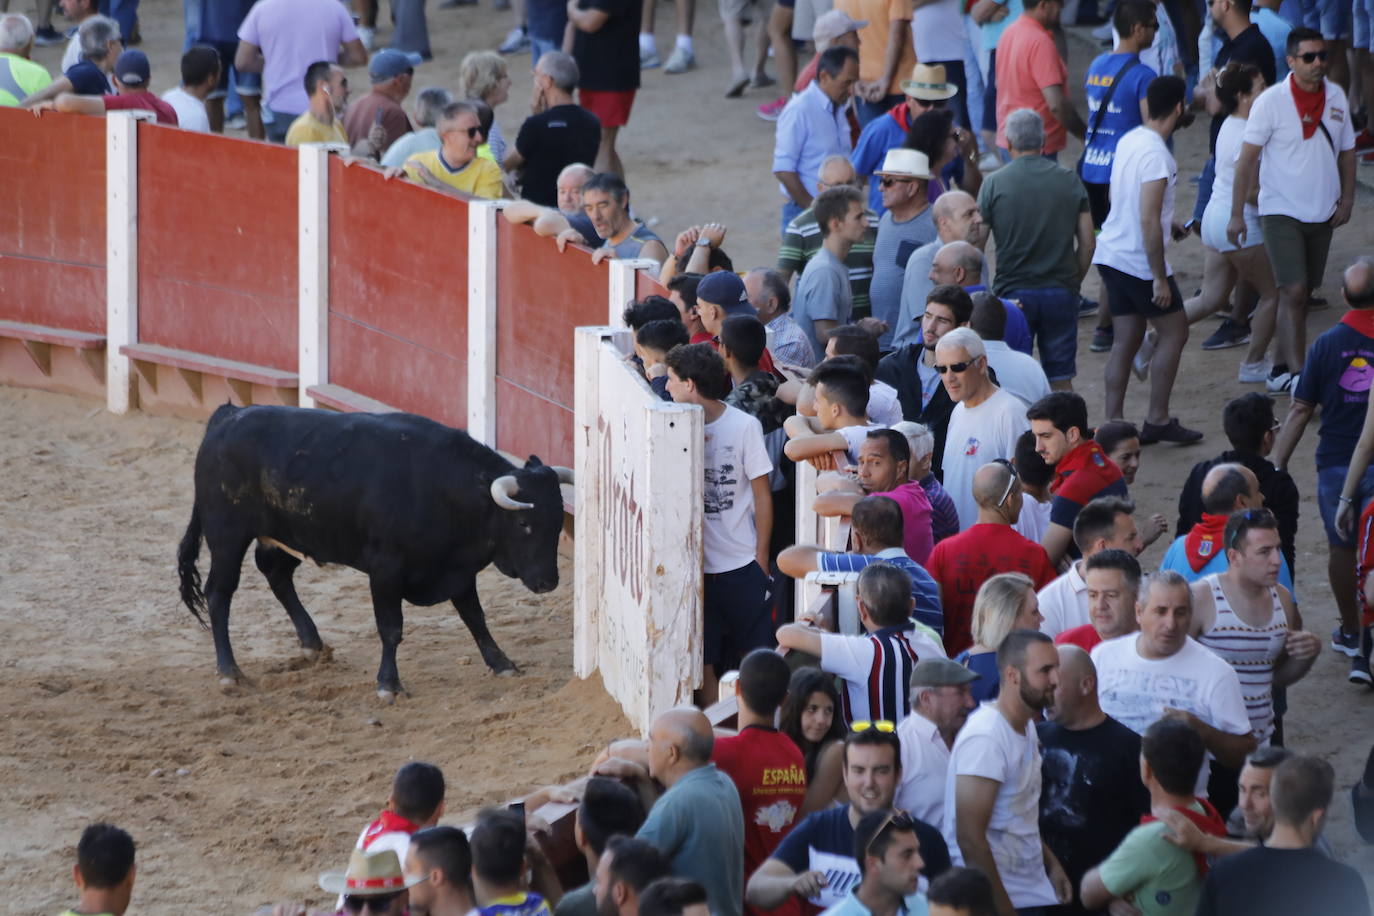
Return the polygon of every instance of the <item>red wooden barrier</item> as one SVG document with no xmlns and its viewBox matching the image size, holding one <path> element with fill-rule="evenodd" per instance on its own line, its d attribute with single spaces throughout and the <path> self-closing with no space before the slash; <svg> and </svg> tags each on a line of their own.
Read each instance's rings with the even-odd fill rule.
<svg viewBox="0 0 1374 916">
<path fill-rule="evenodd" d="M 604 325 L 607 313 L 608 266 L 591 264 L 590 255 L 579 249 L 560 254 L 551 239 L 537 237 L 529 227 L 497 219 L 497 448 L 523 458 L 534 453 L 546 463 L 573 466 L 574 329 L 580 325 Z"/>
<path fill-rule="evenodd" d="M 105 274 L 106 220 L 105 121 L 98 118 L 48 113 L 39 118 L 27 111 L 0 107 L 0 175 L 4 175 L 6 203 L 0 216 L 0 319 L 105 335 Z"/>
<path fill-rule="evenodd" d="M 659 283 L 655 275 L 648 271 L 638 271 L 636 281 L 636 298 L 641 300 L 650 295 L 657 295 L 667 298 L 669 293 L 666 287 Z"/>
<path fill-rule="evenodd" d="M 329 227 L 331 255 L 329 300 L 330 382 L 404 411 L 418 413 L 459 428 L 467 426 L 467 360 L 468 204 L 399 179 L 385 181 L 377 171 L 347 165 L 331 156 L 329 182 Z M 571 336 L 567 348 L 571 361 Z"/>
<path fill-rule="evenodd" d="M 138 245 L 139 342 L 295 373 L 297 366 L 297 153 L 282 147 L 190 132 L 144 123 L 138 126 Z M 103 133 L 103 120 L 88 119 Z"/>
</svg>

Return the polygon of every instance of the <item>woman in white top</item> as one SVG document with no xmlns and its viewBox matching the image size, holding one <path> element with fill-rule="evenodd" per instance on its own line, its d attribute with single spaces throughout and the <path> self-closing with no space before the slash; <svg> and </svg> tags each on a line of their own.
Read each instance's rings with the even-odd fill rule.
<svg viewBox="0 0 1374 916">
<path fill-rule="evenodd" d="M 1266 87 L 1260 71 L 1249 63 L 1229 63 L 1216 78 L 1214 99 L 1227 116 L 1217 137 L 1215 151 L 1216 175 L 1211 196 L 1201 222 L 1201 237 L 1207 249 L 1201 293 L 1184 302 L 1190 323 L 1217 312 L 1230 300 L 1232 289 L 1239 287 L 1242 299 L 1252 285 L 1259 298 L 1252 317 L 1249 350 L 1238 375 L 1241 382 L 1265 381 L 1269 368 L 1264 364 L 1265 352 L 1273 335 L 1278 294 L 1264 243 L 1255 202 L 1247 202 L 1243 211 L 1246 224 L 1245 247 L 1238 249 L 1229 242 L 1226 232 L 1236 165 L 1242 146 L 1242 138 L 1251 107 Z"/>
</svg>

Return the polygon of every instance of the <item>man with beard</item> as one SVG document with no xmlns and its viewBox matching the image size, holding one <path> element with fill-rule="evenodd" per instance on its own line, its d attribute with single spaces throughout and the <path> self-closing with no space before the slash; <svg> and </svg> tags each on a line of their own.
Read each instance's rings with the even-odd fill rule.
<svg viewBox="0 0 1374 916">
<path fill-rule="evenodd" d="M 972 714 L 954 743 L 946 783 L 944 833 L 957 862 L 979 869 L 991 880 L 998 913 L 1007 916 L 1019 909 L 1054 906 L 1070 902 L 1073 889 L 1057 858 L 1041 838 L 1037 815 L 1041 784 L 1041 758 L 1034 720 L 1053 703 L 1059 677 L 1059 656 L 1050 638 L 1036 631 L 1016 630 L 1006 637 L 996 651 L 1002 686 L 997 698 Z"/>
<path fill-rule="evenodd" d="M 856 827 L 865 815 L 890 809 L 901 777 L 900 741 L 890 722 L 856 722 L 844 742 L 844 778 L 849 804 L 812 813 L 793 829 L 764 864 L 750 877 L 746 891 L 746 903 L 761 910 L 775 909 L 794 897 L 806 901 L 802 909 L 810 916 L 841 901 L 861 880 L 859 866 L 853 856 Z M 938 829 L 917 819 L 913 822 L 925 865 L 924 874 L 936 878 L 951 865 L 948 849 Z"/>
<path fill-rule="evenodd" d="M 598 865 L 596 876 L 596 903 L 598 916 L 637 916 L 639 896 L 651 883 L 672 873 L 668 860 L 650 843 L 641 839 L 615 835 L 610 839 Z"/>
</svg>

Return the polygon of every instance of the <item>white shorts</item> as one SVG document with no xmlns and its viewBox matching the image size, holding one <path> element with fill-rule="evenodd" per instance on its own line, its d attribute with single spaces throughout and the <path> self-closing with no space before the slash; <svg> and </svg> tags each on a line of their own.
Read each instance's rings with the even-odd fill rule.
<svg viewBox="0 0 1374 916">
<path fill-rule="evenodd" d="M 1230 217 L 1230 201 L 1220 202 L 1214 196 L 1206 205 L 1201 225 L 1201 237 L 1204 244 L 1214 250 L 1223 253 L 1240 250 L 1228 240 L 1226 232 Z M 1247 205 L 1244 209 L 1246 232 L 1242 247 L 1246 249 L 1263 244 L 1263 235 L 1256 210 L 1253 206 Z"/>
</svg>

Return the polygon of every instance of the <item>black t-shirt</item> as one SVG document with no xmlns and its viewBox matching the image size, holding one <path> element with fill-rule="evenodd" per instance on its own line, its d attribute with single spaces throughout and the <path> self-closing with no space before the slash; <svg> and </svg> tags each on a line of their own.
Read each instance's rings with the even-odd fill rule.
<svg viewBox="0 0 1374 916">
<path fill-rule="evenodd" d="M 590 33 L 575 28 L 573 54 L 580 71 L 579 88 L 593 91 L 620 92 L 637 90 L 640 85 L 640 69 L 638 43 L 642 6 L 641 0 L 580 0 L 579 9 L 604 11 L 609 17 L 598 32 Z"/>
<path fill-rule="evenodd" d="M 1333 861 L 1315 849 L 1280 849 L 1259 847 L 1217 860 L 1207 876 L 1195 916 L 1291 916 L 1298 913 L 1349 916 L 1370 916 L 1370 906 L 1364 883 L 1355 869 Z"/>
<path fill-rule="evenodd" d="M 1082 876 L 1091 868 L 1101 863 L 1150 809 L 1150 797 L 1139 777 L 1140 736 L 1109 716 L 1103 723 L 1088 729 L 1072 731 L 1050 721 L 1037 724 L 1042 756 L 1042 786 L 1040 800 L 1040 826 L 1042 838 L 1059 859 L 1075 889 L 1075 904 L 1064 908 L 1065 913 L 1085 913 L 1076 900 Z"/>
<path fill-rule="evenodd" d="M 83 59 L 66 70 L 64 74 L 71 84 L 73 93 L 79 95 L 100 95 L 113 94 L 114 90 L 104 72 L 88 60 Z"/>
<path fill-rule="evenodd" d="M 564 104 L 530 117 L 523 123 L 516 139 L 515 148 L 523 159 L 521 189 L 524 198 L 542 206 L 557 207 L 557 177 L 564 168 L 574 163 L 593 164 L 600 142 L 600 122 L 596 115 L 575 104 Z"/>
<path fill-rule="evenodd" d="M 1252 23 L 1232 40 L 1224 38 L 1214 60 L 1214 69 L 1219 70 L 1230 62 L 1248 63 L 1257 67 L 1262 75 L 1266 85 L 1273 85 L 1277 78 L 1274 49 L 1264 36 L 1258 25 Z M 1209 154 L 1214 152 L 1216 140 L 1226 116 L 1218 115 L 1212 119 L 1209 140 Z"/>
</svg>

